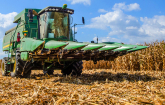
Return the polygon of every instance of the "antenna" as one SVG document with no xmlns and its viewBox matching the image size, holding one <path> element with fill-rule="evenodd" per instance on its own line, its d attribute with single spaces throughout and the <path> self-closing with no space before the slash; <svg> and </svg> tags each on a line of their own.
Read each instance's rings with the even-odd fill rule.
<svg viewBox="0 0 165 105">
<path fill-rule="evenodd" d="M 97 45 L 98 43 L 98 35 L 97 37 Z"/>
</svg>

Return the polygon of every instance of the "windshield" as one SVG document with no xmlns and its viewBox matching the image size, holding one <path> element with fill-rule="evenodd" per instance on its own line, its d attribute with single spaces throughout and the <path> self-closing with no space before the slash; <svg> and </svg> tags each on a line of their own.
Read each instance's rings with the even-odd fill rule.
<svg viewBox="0 0 165 105">
<path fill-rule="evenodd" d="M 68 22 L 69 24 L 68 19 L 69 21 L 68 17 L 69 17 L 68 13 L 52 12 L 47 12 L 41 15 L 40 16 L 40 36 L 41 40 L 43 38 L 56 38 L 65 39 L 69 39 L 69 27 Z"/>
</svg>

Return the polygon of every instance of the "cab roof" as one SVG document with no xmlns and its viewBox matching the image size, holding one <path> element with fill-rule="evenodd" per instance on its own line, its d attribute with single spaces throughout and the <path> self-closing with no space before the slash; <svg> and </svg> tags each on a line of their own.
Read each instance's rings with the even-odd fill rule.
<svg viewBox="0 0 165 105">
<path fill-rule="evenodd" d="M 45 8 L 38 12 L 39 16 L 40 15 L 45 12 L 61 12 L 73 14 L 74 12 L 74 10 L 73 9 L 69 9 L 69 8 L 64 9 L 61 7 L 49 6 Z"/>
</svg>

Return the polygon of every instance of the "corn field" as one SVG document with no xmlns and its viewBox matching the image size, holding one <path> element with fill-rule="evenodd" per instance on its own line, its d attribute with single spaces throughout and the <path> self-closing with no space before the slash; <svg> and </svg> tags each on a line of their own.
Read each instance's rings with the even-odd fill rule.
<svg viewBox="0 0 165 105">
<path fill-rule="evenodd" d="M 113 61 L 107 61 L 101 60 L 103 61 L 98 61 L 97 64 L 94 64 L 93 61 L 83 61 L 83 67 L 84 70 L 99 69 L 107 69 L 120 70 L 118 69 L 125 70 L 130 70 L 134 71 L 141 70 L 152 70 L 161 71 L 165 71 L 165 41 L 163 40 L 162 42 L 158 42 L 158 41 L 147 44 L 148 43 L 143 44 L 146 46 L 148 46 L 150 47 L 139 51 L 133 52 L 123 56 L 120 56 Z M 3 60 L 0 60 L 0 64 L 1 62 Z M 1 64 L 0 66 L 1 68 Z"/>
<path fill-rule="evenodd" d="M 101 60 L 103 61 L 98 61 L 97 64 L 94 64 L 93 61 L 83 61 L 83 64 L 84 70 L 99 69 L 107 69 L 120 70 L 118 69 L 126 70 L 130 70 L 134 71 L 141 70 L 149 70 L 164 71 L 165 69 L 165 41 L 163 40 L 162 42 L 158 42 L 158 41 L 147 44 L 146 43 L 143 45 L 148 46 L 149 46 L 149 48 L 134 52 L 128 54 L 123 56 L 120 56 L 113 61 L 107 61 Z M 1 61 L 0 59 L 0 65 L 1 63 L 2 59 Z M 1 64 L 0 66 L 1 68 Z"/>
<path fill-rule="evenodd" d="M 84 66 L 83 64 L 84 70 L 89 69 L 107 69 L 120 70 L 118 69 L 134 71 L 140 70 L 144 70 L 147 71 L 147 70 L 164 71 L 165 69 L 165 42 L 164 40 L 161 42 L 154 42 L 147 44 L 145 42 L 145 46 L 149 46 L 149 48 L 134 52 L 128 54 L 123 56 L 120 56 L 113 61 L 98 61 L 97 64 L 94 64 L 93 61 L 84 61 Z"/>
</svg>

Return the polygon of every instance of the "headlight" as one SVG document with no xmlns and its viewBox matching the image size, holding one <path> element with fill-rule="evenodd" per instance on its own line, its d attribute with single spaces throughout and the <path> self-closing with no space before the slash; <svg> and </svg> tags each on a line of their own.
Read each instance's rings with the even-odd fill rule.
<svg viewBox="0 0 165 105">
<path fill-rule="evenodd" d="M 66 12 L 73 14 L 73 12 L 69 10 Z"/>
</svg>

